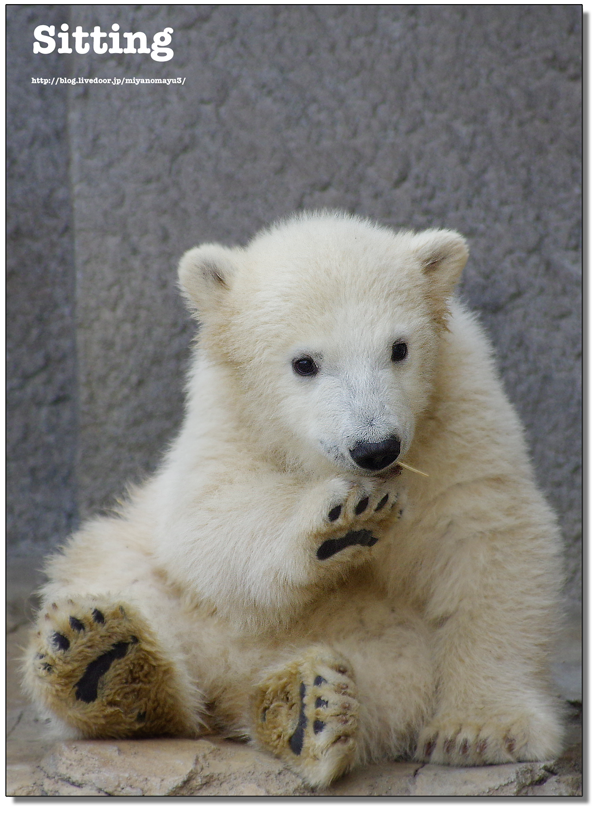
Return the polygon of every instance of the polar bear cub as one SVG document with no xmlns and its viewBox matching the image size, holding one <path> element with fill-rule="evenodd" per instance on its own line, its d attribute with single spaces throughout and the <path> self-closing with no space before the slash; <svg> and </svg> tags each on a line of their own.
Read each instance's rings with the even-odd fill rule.
<svg viewBox="0 0 600 816">
<path fill-rule="evenodd" d="M 72 734 L 111 738 L 218 733 L 250 740 L 277 755 L 316 789 L 359 764 L 402 756 L 428 762 L 467 765 L 549 759 L 561 749 L 560 707 L 549 683 L 548 656 L 556 626 L 561 570 L 559 537 L 554 517 L 535 485 L 519 422 L 502 389 L 487 341 L 474 317 L 452 296 L 468 255 L 465 240 L 452 231 L 397 232 L 339 212 L 300 215 L 261 233 L 243 249 L 204 244 L 184 254 L 179 271 L 182 290 L 200 325 L 189 379 L 185 422 L 159 470 L 115 515 L 90 521 L 50 560 L 42 607 L 25 662 L 25 683 L 34 700 Z"/>
</svg>

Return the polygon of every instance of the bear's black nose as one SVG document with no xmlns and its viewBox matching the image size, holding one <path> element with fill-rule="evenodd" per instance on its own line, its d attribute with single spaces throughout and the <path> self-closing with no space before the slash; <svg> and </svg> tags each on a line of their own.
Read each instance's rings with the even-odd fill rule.
<svg viewBox="0 0 600 816">
<path fill-rule="evenodd" d="M 400 453 L 401 448 L 401 444 L 397 437 L 392 436 L 378 442 L 360 442 L 354 448 L 350 450 L 350 455 L 357 465 L 364 469 L 372 471 L 377 471 L 382 469 L 393 463 Z"/>
</svg>

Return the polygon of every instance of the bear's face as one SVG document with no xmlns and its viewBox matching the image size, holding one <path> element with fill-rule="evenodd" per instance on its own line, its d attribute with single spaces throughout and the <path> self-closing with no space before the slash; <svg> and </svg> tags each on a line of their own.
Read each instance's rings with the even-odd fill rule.
<svg viewBox="0 0 600 816">
<path fill-rule="evenodd" d="M 348 216 L 318 214 L 295 219 L 259 235 L 247 248 L 233 250 L 209 244 L 186 253 L 179 268 L 182 286 L 202 324 L 201 345 L 212 360 L 229 371 L 235 384 L 236 410 L 253 443 L 291 463 L 314 471 L 380 473 L 408 452 L 419 417 L 427 407 L 435 375 L 437 351 L 450 296 L 467 257 L 466 244 L 458 234 L 442 231 L 396 234 Z"/>
</svg>

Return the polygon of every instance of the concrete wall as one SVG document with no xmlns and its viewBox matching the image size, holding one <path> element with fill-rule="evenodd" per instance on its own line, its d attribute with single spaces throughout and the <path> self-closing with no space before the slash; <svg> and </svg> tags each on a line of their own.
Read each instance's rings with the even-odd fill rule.
<svg viewBox="0 0 600 816">
<path fill-rule="evenodd" d="M 581 9 L 577 6 L 454 5 L 104 6 L 8 6 L 9 204 L 9 474 L 10 546 L 20 553 L 51 549 L 78 518 L 109 505 L 112 496 L 155 465 L 181 417 L 181 391 L 192 328 L 175 287 L 176 262 L 184 250 L 201 241 L 244 242 L 261 226 L 294 210 L 334 206 L 367 215 L 393 227 L 447 226 L 468 236 L 472 253 L 461 289 L 492 335 L 508 391 L 525 422 L 541 485 L 559 513 L 568 549 L 571 591 L 576 593 L 581 529 L 581 84 Z M 90 29 L 155 32 L 172 26 L 174 59 L 159 64 L 146 55 L 33 55 L 34 25 L 63 23 Z M 185 85 L 36 85 L 31 76 L 112 77 L 185 77 Z"/>
<path fill-rule="evenodd" d="M 7 123 L 7 266 L 6 301 L 7 461 L 7 531 L 10 550 L 44 549 L 67 535 L 78 518 L 75 467 L 77 436 L 75 334 L 75 276 L 69 175 L 69 143 L 67 133 L 68 86 L 54 87 L 31 84 L 32 76 L 50 77 L 60 69 L 60 56 L 48 55 L 42 63 L 32 64 L 31 31 L 39 22 L 60 25 L 63 15 L 56 7 L 11 7 L 8 13 L 6 31 L 7 55 L 6 107 Z"/>
</svg>

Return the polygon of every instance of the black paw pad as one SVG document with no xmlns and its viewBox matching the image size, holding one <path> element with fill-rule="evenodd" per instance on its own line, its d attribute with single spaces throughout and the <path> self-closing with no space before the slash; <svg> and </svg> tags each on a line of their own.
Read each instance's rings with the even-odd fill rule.
<svg viewBox="0 0 600 816">
<path fill-rule="evenodd" d="M 374 537 L 370 531 L 366 530 L 360 530 L 356 531 L 351 531 L 341 538 L 327 540 L 320 545 L 317 551 L 317 558 L 320 560 L 326 560 L 339 552 L 349 546 L 356 545 L 371 547 L 376 543 L 378 539 Z"/>
<path fill-rule="evenodd" d="M 358 503 L 355 508 L 355 515 L 359 515 L 366 510 L 369 502 L 369 497 L 365 495 Z"/>
<path fill-rule="evenodd" d="M 331 522 L 336 521 L 339 517 L 341 513 L 342 509 L 342 504 L 333 507 L 329 512 L 328 517 Z"/>
<path fill-rule="evenodd" d="M 75 686 L 75 696 L 77 700 L 87 703 L 90 703 L 96 700 L 98 695 L 98 684 L 103 675 L 107 672 L 114 661 L 122 658 L 128 653 L 129 646 L 138 641 L 136 637 L 129 641 L 122 641 L 117 643 L 109 650 L 93 660 L 87 667 L 84 673 Z"/>
<path fill-rule="evenodd" d="M 96 609 L 95 608 L 92 612 L 92 617 L 95 622 L 99 624 L 104 624 L 105 620 L 104 616 L 100 610 Z"/>
<path fill-rule="evenodd" d="M 85 631 L 85 627 L 83 623 L 78 619 L 73 616 L 69 616 L 69 624 L 73 630 L 78 632 Z"/>
<path fill-rule="evenodd" d="M 306 686 L 301 681 L 300 686 L 300 712 L 296 728 L 289 740 L 289 745 L 292 752 L 298 756 L 302 752 L 305 734 L 309 721 L 306 711 Z M 315 716 L 312 722 L 312 728 L 314 735 L 322 732 L 326 727 L 326 723 Z M 328 701 L 319 695 L 315 701 L 315 714 L 319 709 L 328 707 Z M 316 675 L 313 682 L 314 686 L 327 685 L 327 680 L 320 675 Z"/>
<path fill-rule="evenodd" d="M 378 504 L 375 509 L 376 512 L 380 511 L 387 503 L 389 498 L 389 494 L 385 494 Z"/>
<path fill-rule="evenodd" d="M 320 733 L 325 727 L 325 723 L 319 720 L 315 720 L 313 723 L 313 730 L 315 734 Z"/>
<path fill-rule="evenodd" d="M 47 673 L 51 673 L 53 671 L 53 667 L 49 663 L 45 662 L 46 655 L 39 652 L 36 656 L 37 659 L 44 662 L 41 663 L 41 669 Z"/>
<path fill-rule="evenodd" d="M 290 748 L 295 755 L 300 755 L 303 747 L 304 735 L 307 723 L 307 719 L 305 711 L 305 698 L 306 688 L 303 682 L 300 685 L 300 711 L 298 723 L 296 728 L 289 740 L 289 744 Z"/>
<path fill-rule="evenodd" d="M 58 632 L 54 632 L 51 638 L 51 642 L 55 648 L 61 651 L 65 651 L 69 649 L 70 645 L 69 639 L 65 636 Z"/>
</svg>

